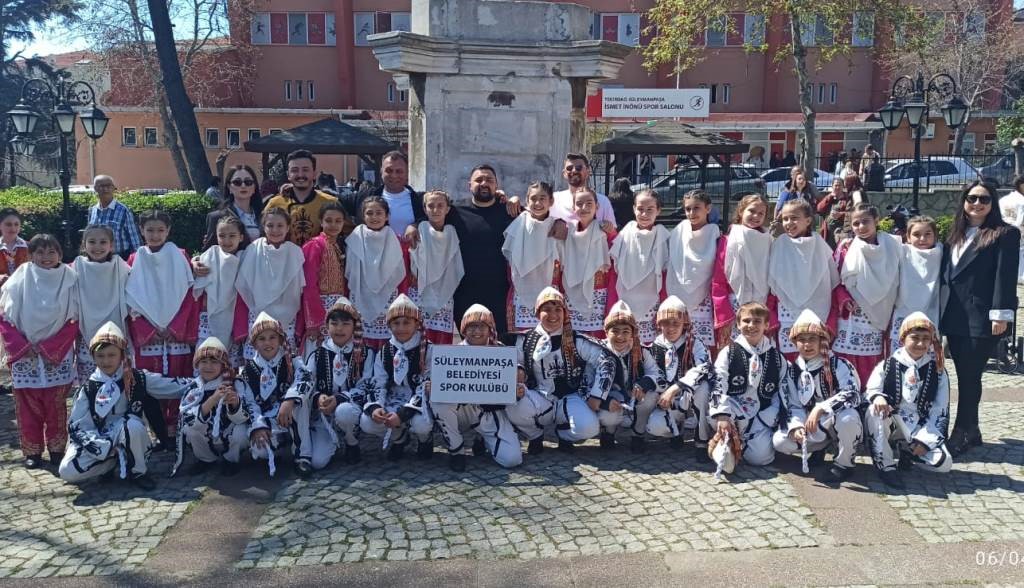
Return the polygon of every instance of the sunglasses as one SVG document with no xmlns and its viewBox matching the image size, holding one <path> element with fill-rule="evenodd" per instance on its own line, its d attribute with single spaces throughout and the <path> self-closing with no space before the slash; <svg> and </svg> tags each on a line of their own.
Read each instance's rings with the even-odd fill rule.
<svg viewBox="0 0 1024 588">
<path fill-rule="evenodd" d="M 577 171 L 577 172 L 581 171 L 586 168 L 585 167 L 584 165 L 580 164 L 576 164 L 572 165 L 569 165 L 565 167 L 565 171 L 569 172 L 573 171 Z"/>
<path fill-rule="evenodd" d="M 233 179 L 231 182 L 232 185 L 237 187 L 242 186 L 253 186 L 255 183 L 255 181 L 251 179 Z"/>
<path fill-rule="evenodd" d="M 979 204 L 986 205 L 991 204 L 992 198 L 989 196 L 968 195 L 966 198 L 966 202 L 973 204 Z"/>
</svg>

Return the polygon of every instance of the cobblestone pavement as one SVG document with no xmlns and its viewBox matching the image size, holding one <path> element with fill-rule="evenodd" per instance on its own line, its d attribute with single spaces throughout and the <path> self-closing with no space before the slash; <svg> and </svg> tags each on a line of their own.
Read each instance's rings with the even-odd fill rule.
<svg viewBox="0 0 1024 588">
<path fill-rule="evenodd" d="M 161 479 L 155 492 L 145 493 L 126 484 L 116 482 L 94 483 L 80 488 L 62 483 L 51 471 L 41 469 L 30 471 L 22 468 L 17 433 L 12 423 L 0 427 L 0 578 L 106 575 L 118 574 L 134 569 L 147 558 L 167 531 L 186 514 L 191 503 L 200 498 L 202 487 L 195 487 L 196 479 Z M 153 460 L 153 469 L 161 473 L 170 470 L 171 456 L 165 453 Z M 0 413 L 10 415 L 11 396 L 2 396 L 0 400 Z"/>
<path fill-rule="evenodd" d="M 1024 419 L 1024 403 L 999 402 L 982 404 L 980 419 L 985 438 L 984 447 L 974 449 L 955 461 L 953 471 L 946 475 L 933 475 L 924 472 L 910 471 L 904 476 L 907 487 L 905 493 L 896 495 L 886 493 L 883 486 L 873 479 L 868 488 L 879 493 L 922 538 L 931 543 L 975 541 L 1024 540 Z"/>
</svg>

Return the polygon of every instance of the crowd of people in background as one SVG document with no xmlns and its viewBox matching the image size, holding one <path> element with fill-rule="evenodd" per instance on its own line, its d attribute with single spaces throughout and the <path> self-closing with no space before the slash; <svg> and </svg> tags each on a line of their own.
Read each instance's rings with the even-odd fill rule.
<svg viewBox="0 0 1024 588">
<path fill-rule="evenodd" d="M 363 459 L 360 437 L 377 436 L 387 460 L 401 460 L 407 449 L 428 460 L 440 442 L 456 472 L 466 469 L 465 445 L 509 468 L 544 450 L 547 432 L 564 452 L 593 437 L 608 451 L 625 435 L 633 452 L 642 453 L 649 437 L 671 438 L 675 447 L 692 428 L 694 456 L 728 475 L 740 464 L 766 465 L 779 453 L 798 455 L 806 472 L 832 453 L 819 475 L 835 486 L 849 478 L 862 445 L 885 484 L 900 488 L 900 464 L 946 473 L 956 458 L 983 442 L 978 420 L 982 372 L 996 342 L 1014 319 L 1024 193 L 1002 205 L 996 186 L 977 180 L 960 192 L 951 232 L 943 244 L 933 218 L 912 217 L 902 238 L 879 230 L 880 215 L 860 177 L 870 177 L 879 155 L 870 148 L 844 164 L 830 190 L 820 195 L 789 152 L 790 180 L 774 205 L 761 193 L 743 197 L 723 227 L 713 222 L 714 202 L 702 189 L 687 192 L 682 201 L 685 218 L 672 229 L 659 222 L 663 206 L 653 191 L 618 182 L 609 196 L 591 188 L 590 163 L 582 153 L 565 155 L 561 191 L 538 179 L 521 195 L 504 193 L 495 167 L 483 163 L 469 171 L 464 196 L 410 187 L 407 156 L 397 150 L 382 157 L 379 186 L 339 191 L 309 151 L 295 151 L 286 158 L 287 182 L 270 194 L 249 165 L 226 168 L 216 209 L 208 214 L 201 252 L 186 252 L 173 243 L 173 219 L 158 209 L 136 216 L 117 199 L 114 179 L 98 175 L 80 254 L 70 265 L 53 235 L 20 236 L 21 215 L 14 209 L 0 210 L 0 327 L 11 371 L 25 467 L 43 467 L 43 453 L 62 478 L 75 483 L 110 475 L 152 489 L 146 463 L 152 450 L 176 451 L 174 473 L 188 460 L 194 473 L 219 463 L 225 476 L 236 473 L 244 453 L 276 473 L 278 459 L 289 457 L 296 474 L 307 478 L 339 456 L 351 466 Z M 433 402 L 429 366 L 435 345 L 460 345 L 516 347 L 519 371 L 515 404 L 495 406 Z M 945 336 L 957 372 L 960 410 L 949 432 L 949 381 L 941 338 Z"/>
</svg>

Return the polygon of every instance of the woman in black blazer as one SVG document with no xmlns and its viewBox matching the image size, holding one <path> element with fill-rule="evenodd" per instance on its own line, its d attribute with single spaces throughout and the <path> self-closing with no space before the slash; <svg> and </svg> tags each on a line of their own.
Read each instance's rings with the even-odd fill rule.
<svg viewBox="0 0 1024 588">
<path fill-rule="evenodd" d="M 260 194 L 259 183 L 255 172 L 249 165 L 235 165 L 228 170 L 223 183 L 225 193 L 223 201 L 219 207 L 207 215 L 207 226 L 202 245 L 203 250 L 216 243 L 216 225 L 221 218 L 229 214 L 238 217 L 246 227 L 248 238 L 245 242 L 250 242 L 260 237 L 260 216 L 262 212 L 263 204 Z"/>
<path fill-rule="evenodd" d="M 944 254 L 941 285 L 941 331 L 947 337 L 958 380 L 958 414 L 947 445 L 954 457 L 983 442 L 978 424 L 978 411 L 981 395 L 981 376 L 998 340 L 1006 331 L 1017 307 L 1016 282 L 1020 236 L 1018 229 L 1003 222 L 996 201 L 998 197 L 996 186 L 986 182 L 976 181 L 963 190 Z"/>
</svg>

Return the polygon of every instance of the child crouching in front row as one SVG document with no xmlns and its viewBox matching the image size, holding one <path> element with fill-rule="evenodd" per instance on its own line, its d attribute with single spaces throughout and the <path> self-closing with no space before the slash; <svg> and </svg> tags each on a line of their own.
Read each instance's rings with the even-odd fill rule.
<svg viewBox="0 0 1024 588">
<path fill-rule="evenodd" d="M 765 333 L 769 318 L 769 310 L 762 303 L 752 302 L 740 305 L 736 317 L 739 335 L 724 349 L 719 352 L 715 361 L 716 383 L 710 406 L 710 417 L 716 421 L 716 433 L 708 448 L 709 454 L 718 466 L 717 474 L 732 473 L 739 458 L 752 465 L 764 466 L 774 461 L 773 433 L 777 425 L 780 409 L 779 387 L 786 377 L 788 364 Z"/>
<path fill-rule="evenodd" d="M 899 342 L 902 346 L 873 370 L 865 390 L 869 405 L 864 419 L 870 444 L 872 457 L 880 478 L 888 486 L 898 489 L 904 488 L 897 471 L 897 464 L 907 463 L 937 473 L 948 473 L 952 467 L 952 457 L 945 444 L 949 415 L 949 386 L 948 375 L 944 370 L 941 344 L 934 324 L 922 312 L 914 312 L 903 321 L 899 333 Z"/>
</svg>

